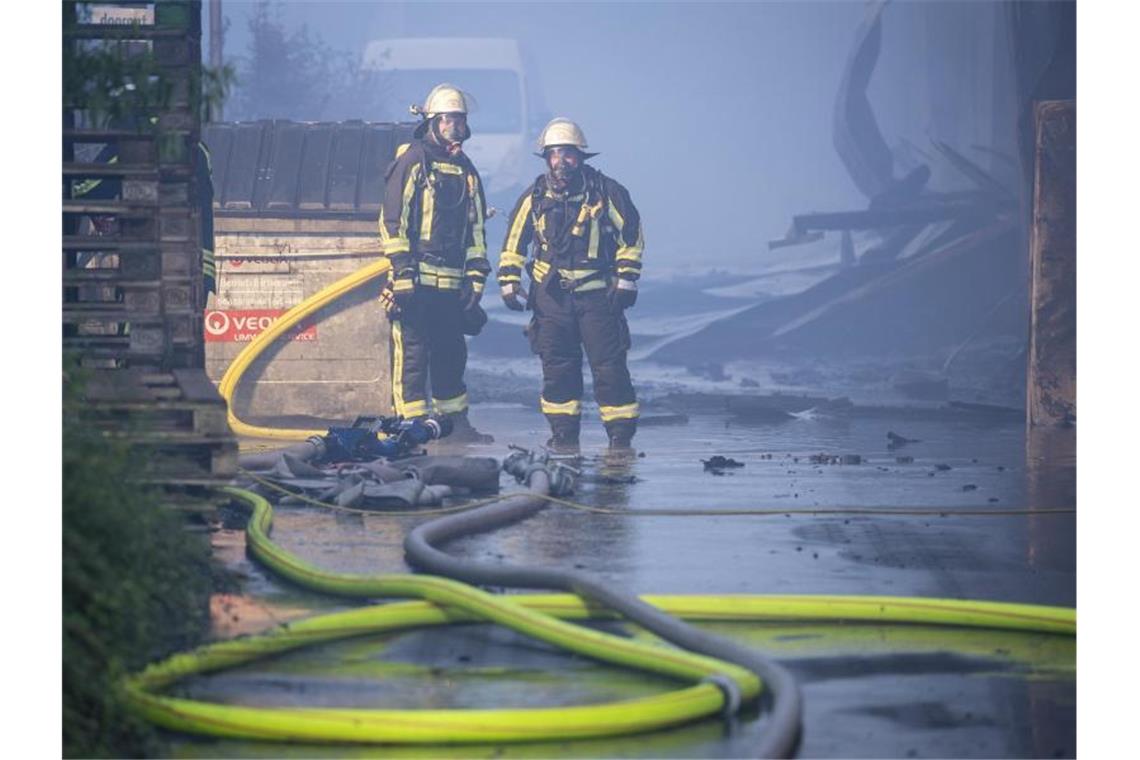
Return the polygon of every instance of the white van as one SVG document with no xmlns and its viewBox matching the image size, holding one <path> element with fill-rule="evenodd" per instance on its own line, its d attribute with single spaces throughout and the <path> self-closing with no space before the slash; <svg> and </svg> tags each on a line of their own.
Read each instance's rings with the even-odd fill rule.
<svg viewBox="0 0 1140 760">
<path fill-rule="evenodd" d="M 542 168 L 532 155 L 537 134 L 549 118 L 544 111 L 536 73 L 525 65 L 523 52 L 517 40 L 504 38 L 399 38 L 372 41 L 365 46 L 361 69 L 380 73 L 381 120 L 408 121 L 408 105 L 422 103 L 425 96 L 437 84 L 447 82 L 473 95 L 474 103 L 468 118 L 473 137 L 464 144 L 464 150 L 475 164 L 483 179 L 489 203 L 506 213 L 523 188 Z"/>
</svg>

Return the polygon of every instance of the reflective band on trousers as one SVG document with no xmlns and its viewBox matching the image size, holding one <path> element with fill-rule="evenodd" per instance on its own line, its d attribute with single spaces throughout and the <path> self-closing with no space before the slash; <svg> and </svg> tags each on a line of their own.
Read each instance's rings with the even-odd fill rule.
<svg viewBox="0 0 1140 760">
<path fill-rule="evenodd" d="M 468 407 L 468 398 L 466 392 L 456 397 L 449 399 L 439 399 L 433 398 L 433 405 L 435 412 L 443 414 L 452 414 L 465 411 Z"/>
<path fill-rule="evenodd" d="M 561 403 L 557 403 L 548 401 L 544 398 L 540 398 L 541 409 L 544 414 L 557 415 L 580 415 L 581 411 L 581 404 L 580 400 L 573 400 Z"/>
<path fill-rule="evenodd" d="M 599 406 L 600 415 L 603 422 L 607 422 L 622 419 L 636 419 L 639 415 L 639 406 L 637 401 L 633 403 L 619 406 Z"/>
<path fill-rule="evenodd" d="M 404 354 L 402 332 L 400 321 L 391 321 L 391 331 L 393 358 L 392 379 L 393 403 L 394 411 L 397 415 L 408 418 L 427 415 L 427 402 L 423 400 L 406 402 L 404 398 L 402 378 L 404 366 Z"/>
</svg>

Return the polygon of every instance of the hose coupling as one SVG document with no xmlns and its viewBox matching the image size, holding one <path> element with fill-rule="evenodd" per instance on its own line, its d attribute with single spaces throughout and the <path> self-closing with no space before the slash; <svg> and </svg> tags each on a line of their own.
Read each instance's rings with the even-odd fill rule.
<svg viewBox="0 0 1140 760">
<path fill-rule="evenodd" d="M 510 443 L 509 448 L 513 451 L 504 460 L 502 466 L 503 471 L 515 477 L 518 482 L 525 483 L 530 473 L 530 466 L 534 461 L 534 454 L 529 450 Z"/>
<path fill-rule="evenodd" d="M 546 471 L 550 481 L 550 493 L 554 496 L 563 496 L 572 493 L 576 477 L 580 475 L 580 471 L 557 461 L 552 461 L 548 451 L 534 452 L 511 443 L 512 453 L 503 460 L 502 470 L 513 476 L 520 483 L 526 484 L 535 471 Z"/>
<path fill-rule="evenodd" d="M 735 681 L 725 674 L 717 673 L 701 678 L 702 683 L 711 683 L 720 689 L 725 699 L 725 703 L 722 709 L 722 716 L 727 719 L 735 715 L 742 703 L 741 691 Z"/>
<path fill-rule="evenodd" d="M 565 496 L 573 493 L 576 476 L 580 475 L 580 471 L 559 462 L 547 463 L 546 468 L 549 473 L 550 481 L 550 491 L 552 496 Z"/>
<path fill-rule="evenodd" d="M 306 442 L 312 445 L 314 448 L 315 453 L 313 458 L 318 460 L 324 457 L 327 450 L 327 443 L 324 436 L 316 435 L 307 437 Z"/>
</svg>

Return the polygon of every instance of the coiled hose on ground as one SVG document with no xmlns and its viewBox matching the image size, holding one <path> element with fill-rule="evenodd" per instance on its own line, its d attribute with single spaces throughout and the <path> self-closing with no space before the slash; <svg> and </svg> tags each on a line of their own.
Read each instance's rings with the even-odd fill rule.
<svg viewBox="0 0 1140 760">
<path fill-rule="evenodd" d="M 411 530 L 403 543 L 409 563 L 423 570 L 471 583 L 512 587 L 563 590 L 603 605 L 678 646 L 745 667 L 759 677 L 771 696 L 770 724 L 757 751 L 758 757 L 789 757 L 794 750 L 802 718 L 802 698 L 798 685 L 786 669 L 756 652 L 727 639 L 693 627 L 630 594 L 618 591 L 586 573 L 564 570 L 488 564 L 451 557 L 434 546 L 464 536 L 487 532 L 525 519 L 545 507 L 547 502 L 542 498 L 550 490 L 550 477 L 544 468 L 531 469 L 526 485 L 534 493 L 504 499 L 468 512 L 436 518 Z M 741 696 L 732 680 L 723 677 L 717 682 L 724 688 L 729 712 L 734 714 L 741 701 Z"/>
<path fill-rule="evenodd" d="M 787 756 L 794 750 L 802 710 L 798 688 L 786 670 L 751 650 L 682 623 L 668 613 L 699 619 L 736 620 L 782 619 L 881 620 L 1015 628 L 1074 634 L 1075 611 L 1029 605 L 874 597 L 639 597 L 615 592 L 587 574 L 534 568 L 483 565 L 447 556 L 433 545 L 524 519 L 543 507 L 550 473 L 535 467 L 528 477 L 533 493 L 510 496 L 478 509 L 429 522 L 414 529 L 404 543 L 410 562 L 420 568 L 478 583 L 567 590 L 576 595 L 493 595 L 446 578 L 417 575 L 364 576 L 323 571 L 282 550 L 268 538 L 273 511 L 266 499 L 242 489 L 225 490 L 254 508 L 247 530 L 250 552 L 274 572 L 314 590 L 352 597 L 419 597 L 423 602 L 393 603 L 287 623 L 265 634 L 218 643 L 156 663 L 122 683 L 127 701 L 145 718 L 172 729 L 217 736 L 296 741 L 434 743 L 531 741 L 638 733 L 737 709 L 739 703 L 757 697 L 765 685 L 772 694 L 770 724 L 757 751 L 760 756 Z M 653 697 L 590 706 L 493 710 L 367 710 L 312 708 L 259 708 L 214 704 L 160 695 L 157 691 L 190 674 L 219 670 L 294 648 L 384 630 L 473 620 L 488 620 L 588 656 L 697 683 L 689 687 Z M 245 424 L 232 412 L 233 395 L 243 373 L 272 342 L 304 318 L 389 270 L 385 258 L 323 289 L 291 309 L 247 346 L 228 368 L 219 385 L 234 434 L 298 442 L 325 431 L 273 429 Z M 583 602 L 582 597 L 602 603 L 666 639 L 702 654 L 641 643 L 565 623 L 559 618 L 578 619 L 613 615 Z M 298 443 L 292 453 L 306 456 L 316 447 Z"/>
</svg>

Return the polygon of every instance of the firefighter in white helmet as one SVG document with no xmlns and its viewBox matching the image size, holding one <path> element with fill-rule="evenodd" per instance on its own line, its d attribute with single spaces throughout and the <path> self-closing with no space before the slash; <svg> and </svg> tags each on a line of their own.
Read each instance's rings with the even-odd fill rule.
<svg viewBox="0 0 1140 760">
<path fill-rule="evenodd" d="M 454 424 L 451 440 L 490 442 L 490 437 L 477 433 L 468 420 L 468 396 L 463 378 L 467 357 L 465 334 L 477 334 L 487 319 L 479 304 L 490 267 L 487 259 L 484 228 L 486 204 L 480 176 L 461 146 L 469 136 L 467 95 L 452 85 L 442 83 L 431 90 L 423 105 L 410 108 L 423 119 L 414 132 L 415 141 L 397 148 L 396 157 L 388 169 L 379 225 L 383 251 L 391 263 L 389 282 L 380 294 L 390 319 L 393 411 L 408 419 L 434 413 L 450 416 Z"/>
<path fill-rule="evenodd" d="M 531 309 L 534 313 L 527 330 L 532 350 L 542 358 L 543 386 L 540 404 L 553 433 L 548 445 L 557 450 L 573 450 L 578 446 L 583 388 L 582 357 L 583 346 L 593 375 L 595 396 L 612 448 L 629 448 L 640 412 L 626 362 L 631 339 L 624 311 L 635 304 L 644 240 L 640 216 L 624 186 L 585 163 L 592 156 L 581 128 L 570 119 L 556 118 L 543 129 L 538 146 L 548 168 L 521 196 L 511 214 L 497 274 L 503 300 L 513 310 Z M 530 281 L 526 306 L 521 303 L 523 271 Z"/>
</svg>

